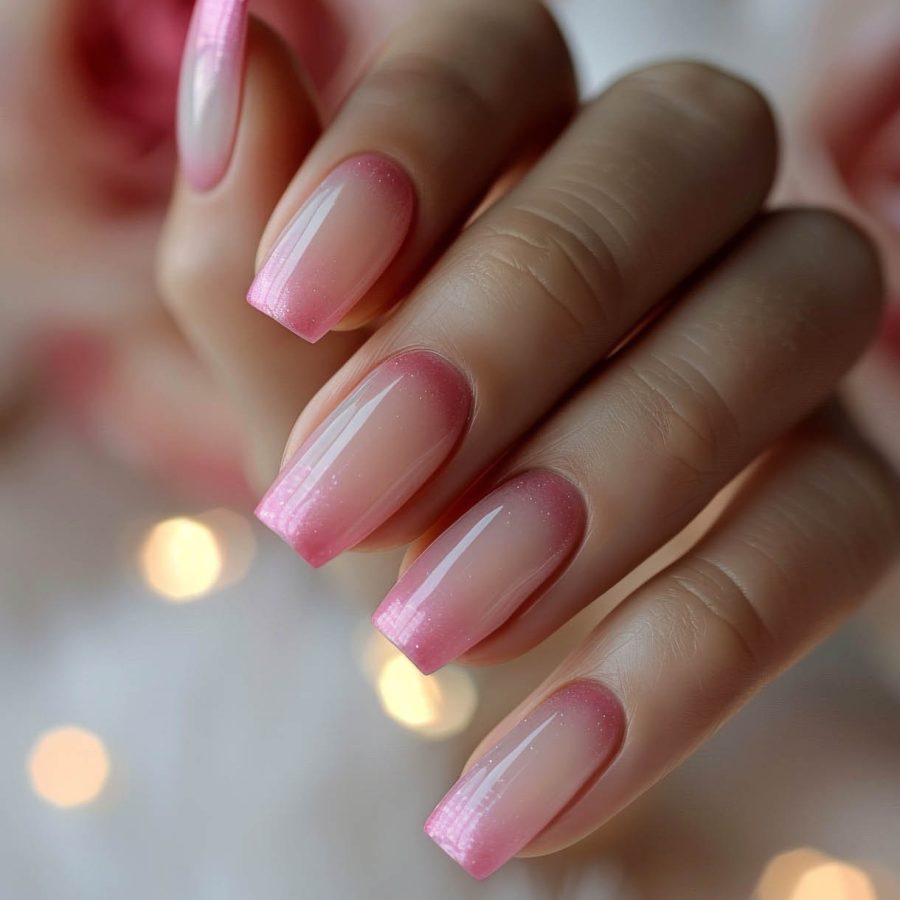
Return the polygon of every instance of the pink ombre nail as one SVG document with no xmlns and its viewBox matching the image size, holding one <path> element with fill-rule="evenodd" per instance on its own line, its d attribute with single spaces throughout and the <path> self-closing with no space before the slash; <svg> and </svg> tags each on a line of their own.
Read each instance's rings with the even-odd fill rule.
<svg viewBox="0 0 900 900">
<path fill-rule="evenodd" d="M 287 226 L 247 293 L 250 304 L 308 341 L 315 342 L 337 325 L 386 270 L 408 235 L 415 207 L 415 192 L 408 174 L 395 162 L 373 153 L 350 158 L 335 168 L 318 187 Z"/>
<path fill-rule="evenodd" d="M 431 351 L 409 351 L 388 359 L 370 373 L 306 441 L 283 470 L 258 507 L 256 515 L 312 565 L 318 566 L 360 542 L 393 514 L 428 480 L 453 451 L 468 421 L 472 394 L 466 379 L 447 361 Z"/>
<path fill-rule="evenodd" d="M 247 0 L 197 0 L 187 39 L 180 76 L 177 132 L 181 164 L 188 182 L 196 191 L 208 191 L 219 183 L 229 167 L 239 116 L 244 54 L 247 26 Z"/>
<path fill-rule="evenodd" d="M 513 478 L 484 498 L 439 536 L 410 566 L 376 611 L 372 621 L 381 632 L 427 675 L 453 660 L 501 626 L 525 601 L 557 574 L 582 537 L 585 526 L 585 508 L 578 490 L 562 476 L 538 469 Z"/>
<path fill-rule="evenodd" d="M 525 847 L 571 802 L 578 792 L 607 768 L 623 742 L 625 730 L 625 717 L 619 701 L 603 684 L 585 680 L 569 683 L 541 703 L 466 772 L 435 809 L 425 824 L 426 833 L 474 878 L 485 879 Z"/>
</svg>

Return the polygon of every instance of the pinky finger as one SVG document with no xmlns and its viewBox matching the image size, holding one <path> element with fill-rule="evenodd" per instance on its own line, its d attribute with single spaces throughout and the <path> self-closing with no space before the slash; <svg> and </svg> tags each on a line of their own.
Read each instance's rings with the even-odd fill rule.
<svg viewBox="0 0 900 900">
<path fill-rule="evenodd" d="M 515 854 L 540 855 L 564 848 L 600 826 L 686 757 L 757 689 L 792 662 L 854 608 L 894 560 L 900 540 L 900 501 L 894 478 L 836 415 L 821 413 L 764 460 L 714 527 L 694 548 L 636 592 L 577 649 L 544 684 L 485 739 L 463 776 L 435 809 L 425 828 L 431 837 L 474 877 L 485 878 Z"/>
</svg>

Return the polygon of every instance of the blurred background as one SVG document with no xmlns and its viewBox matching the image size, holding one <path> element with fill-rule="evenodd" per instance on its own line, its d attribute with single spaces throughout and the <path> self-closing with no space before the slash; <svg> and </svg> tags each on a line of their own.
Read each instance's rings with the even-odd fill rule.
<svg viewBox="0 0 900 900">
<path fill-rule="evenodd" d="M 390 561 L 368 558 L 312 571 L 251 519 L 253 499 L 241 476 L 237 421 L 160 308 L 152 277 L 154 246 L 174 168 L 172 129 L 177 71 L 191 0 L 0 0 L 0 796 L 0 896 L 12 900 L 370 898 L 570 898 L 574 900 L 898 900 L 900 896 L 900 584 L 888 584 L 859 619 L 756 699 L 696 756 L 593 838 L 551 859 L 515 861 L 485 884 L 472 883 L 423 836 L 420 825 L 485 730 L 547 672 L 593 611 L 525 659 L 490 672 L 452 668 L 426 679 L 371 630 L 367 616 L 392 574 Z M 900 14 L 893 0 L 560 0 L 554 5 L 572 42 L 588 93 L 622 70 L 661 56 L 694 56 L 719 62 L 754 79 L 777 104 L 787 145 L 781 196 L 836 205 L 865 222 L 885 251 L 894 301 L 900 294 Z M 417 0 L 269 0 L 250 7 L 279 24 L 333 103 L 355 73 L 332 64 L 350 46 L 371 44 Z M 900 466 L 900 317 L 894 302 L 880 342 L 854 376 L 850 390 L 862 423 Z M 852 133 L 860 152 L 849 161 L 835 153 L 862 102 L 893 87 L 896 102 L 872 134 Z"/>
</svg>

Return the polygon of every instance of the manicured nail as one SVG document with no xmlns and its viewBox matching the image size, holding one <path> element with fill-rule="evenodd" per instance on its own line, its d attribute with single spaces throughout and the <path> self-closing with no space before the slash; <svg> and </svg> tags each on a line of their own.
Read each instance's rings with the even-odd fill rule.
<svg viewBox="0 0 900 900">
<path fill-rule="evenodd" d="M 452 453 L 468 421 L 472 393 L 466 380 L 455 367 L 432 351 L 409 351 L 390 358 L 371 372 L 296 452 L 256 510 L 258 518 L 294 548 L 309 563 L 317 567 L 360 542 L 402 506 L 416 492 Z"/>
<path fill-rule="evenodd" d="M 620 748 L 625 734 L 625 716 L 617 698 L 604 686 L 591 680 L 571 682 L 537 706 L 464 774 L 431 814 L 424 827 L 427 834 L 474 878 L 485 879 L 525 847 L 553 820 L 584 786 L 608 766 Z"/>
<path fill-rule="evenodd" d="M 244 52 L 247 27 L 247 0 L 197 0 L 188 34 L 180 76 L 177 132 L 181 164 L 188 183 L 197 191 L 209 191 L 220 182 L 229 167 L 238 122 L 242 84 Z"/>
<path fill-rule="evenodd" d="M 380 277 L 397 254 L 410 229 L 415 206 L 415 192 L 409 176 L 396 162 L 372 153 L 348 159 L 333 170 L 317 188 L 284 231 L 250 288 L 248 302 L 309 342 L 315 342 L 336 326 Z"/>
<path fill-rule="evenodd" d="M 585 508 L 579 492 L 569 481 L 553 473 L 535 470 L 511 479 L 483 499 L 446 530 L 414 561 L 379 607 L 373 618 L 374 625 L 427 675 L 456 658 L 500 627 L 517 609 L 561 569 L 584 534 Z"/>
</svg>

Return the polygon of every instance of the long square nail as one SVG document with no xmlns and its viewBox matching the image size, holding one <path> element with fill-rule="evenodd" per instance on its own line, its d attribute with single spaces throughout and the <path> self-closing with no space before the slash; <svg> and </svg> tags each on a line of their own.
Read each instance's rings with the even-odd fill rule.
<svg viewBox="0 0 900 900">
<path fill-rule="evenodd" d="M 621 747 L 625 731 L 624 713 L 618 699 L 606 687 L 595 681 L 581 680 L 566 685 L 545 699 L 484 754 L 460 779 L 437 806 L 424 827 L 427 834 L 472 876 L 479 879 L 488 877 L 533 840 L 553 820 L 591 779 L 596 778 L 610 763 Z"/>
<path fill-rule="evenodd" d="M 336 167 L 311 195 L 282 234 L 255 279 L 247 296 L 250 304 L 308 341 L 316 342 L 341 321 L 387 269 L 405 241 L 412 222 L 416 197 L 410 178 L 398 163 L 374 153 L 350 158 Z"/>
<path fill-rule="evenodd" d="M 432 673 L 490 635 L 559 571 L 580 540 L 585 528 L 585 508 L 579 492 L 570 482 L 553 472 L 534 470 L 513 478 L 489 494 L 435 539 L 409 567 L 372 616 L 374 625 L 426 674 Z"/>
<path fill-rule="evenodd" d="M 394 513 L 433 475 L 452 453 L 467 423 L 472 400 L 469 383 L 452 364 L 431 351 L 409 351 L 388 359 L 370 373 L 301 446 L 257 507 L 257 516 L 315 567 L 359 543 Z"/>
</svg>

